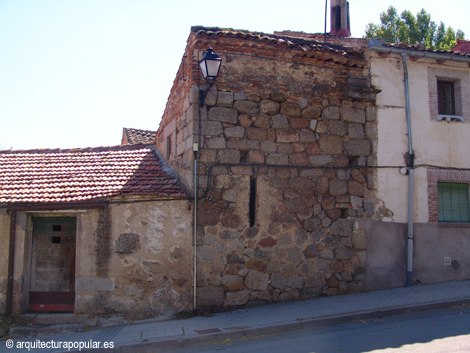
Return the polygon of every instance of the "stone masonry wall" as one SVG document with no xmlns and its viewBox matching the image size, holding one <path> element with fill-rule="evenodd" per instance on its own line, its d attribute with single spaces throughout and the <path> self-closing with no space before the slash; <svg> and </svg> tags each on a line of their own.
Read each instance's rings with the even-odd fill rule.
<svg viewBox="0 0 470 353">
<path fill-rule="evenodd" d="M 191 186 L 193 159 L 192 142 L 198 142 L 197 269 L 197 306 L 241 306 L 360 291 L 364 289 L 366 258 L 365 222 L 369 219 L 375 219 L 379 204 L 374 191 L 375 171 L 377 142 L 375 94 L 368 77 L 368 64 L 359 50 L 341 54 L 335 50 L 305 50 L 282 43 L 261 40 L 249 35 L 212 35 L 206 30 L 191 32 L 181 68 L 185 70 L 186 81 L 175 81 L 157 138 L 157 146 L 162 153 L 164 148 L 163 131 L 174 123 L 179 147 L 169 162 Z M 222 67 L 218 79 L 200 106 L 199 90 L 208 87 L 201 81 L 197 62 L 209 46 L 222 58 Z M 174 111 L 168 108 L 170 104 L 182 106 Z"/>
<path fill-rule="evenodd" d="M 375 199 L 367 184 L 368 169 L 363 168 L 372 154 L 373 126 L 375 118 L 373 104 L 348 101 L 336 102 L 323 98 L 320 102 L 310 103 L 308 99 L 301 99 L 297 102 L 287 100 L 283 93 L 275 92 L 247 96 L 243 91 L 232 92 L 213 89 L 206 99 L 207 113 L 202 123 L 204 148 L 200 153 L 200 178 L 206 189 L 198 209 L 198 291 L 199 305 L 218 305 L 231 306 L 305 298 L 322 294 L 331 295 L 362 290 L 366 257 L 365 219 L 374 215 Z"/>
</svg>

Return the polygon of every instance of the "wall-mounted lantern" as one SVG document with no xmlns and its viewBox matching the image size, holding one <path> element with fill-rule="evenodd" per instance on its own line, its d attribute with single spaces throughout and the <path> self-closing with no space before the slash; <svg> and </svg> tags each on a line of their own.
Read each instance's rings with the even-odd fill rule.
<svg viewBox="0 0 470 353">
<path fill-rule="evenodd" d="M 203 77 L 210 85 L 216 80 L 219 73 L 220 68 L 222 59 L 214 52 L 212 47 L 209 47 L 202 58 L 199 63 Z"/>
</svg>

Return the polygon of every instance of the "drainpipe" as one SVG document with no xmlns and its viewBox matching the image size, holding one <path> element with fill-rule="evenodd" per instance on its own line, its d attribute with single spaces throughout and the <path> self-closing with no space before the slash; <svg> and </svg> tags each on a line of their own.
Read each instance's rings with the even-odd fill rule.
<svg viewBox="0 0 470 353">
<path fill-rule="evenodd" d="M 408 197 L 408 219 L 407 242 L 407 267 L 406 286 L 409 287 L 412 283 L 413 261 L 414 231 L 413 227 L 414 217 L 414 199 L 415 179 L 414 156 L 412 141 L 411 121 L 410 112 L 409 85 L 408 79 L 407 56 L 404 52 L 402 55 L 403 59 L 406 103 L 406 111 L 408 135 L 408 147 L 409 159 L 407 167 L 409 172 Z"/>
<path fill-rule="evenodd" d="M 6 317 L 10 315 L 12 310 L 13 285 L 14 267 L 14 259 L 16 235 L 16 211 L 10 211 L 10 229 L 9 252 L 8 272 L 7 285 L 7 292 L 5 313 Z"/>
<path fill-rule="evenodd" d="M 194 142 L 193 146 L 194 158 L 194 218 L 194 230 L 193 249 L 194 247 L 193 254 L 194 258 L 193 259 L 193 310 L 196 310 L 197 298 L 197 283 L 196 285 L 197 279 L 197 190 L 197 160 L 198 144 Z"/>
</svg>

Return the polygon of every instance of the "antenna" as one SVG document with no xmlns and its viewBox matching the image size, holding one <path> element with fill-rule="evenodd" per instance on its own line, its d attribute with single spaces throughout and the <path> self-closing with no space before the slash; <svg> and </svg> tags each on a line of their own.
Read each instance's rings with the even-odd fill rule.
<svg viewBox="0 0 470 353">
<path fill-rule="evenodd" d="M 324 43 L 326 43 L 326 34 L 327 18 L 327 6 L 328 0 L 325 0 L 325 12 L 324 29 Z"/>
</svg>

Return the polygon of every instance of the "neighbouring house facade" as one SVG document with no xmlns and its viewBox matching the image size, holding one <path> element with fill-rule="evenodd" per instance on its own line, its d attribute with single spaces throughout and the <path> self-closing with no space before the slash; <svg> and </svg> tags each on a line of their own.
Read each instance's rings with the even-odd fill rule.
<svg viewBox="0 0 470 353">
<path fill-rule="evenodd" d="M 15 315 L 31 311 L 36 312 L 60 311 L 94 315 L 124 314 L 131 318 L 147 317 L 165 312 L 175 312 L 191 309 L 192 301 L 191 292 L 192 256 L 191 235 L 192 212 L 188 210 L 188 191 L 165 163 L 153 145 L 136 145 L 65 150 L 0 151 L 0 238 L 3 245 L 0 250 L 0 312 Z"/>
<path fill-rule="evenodd" d="M 391 44 L 371 40 L 369 54 L 371 83 L 382 91 L 377 97 L 377 132 L 378 136 L 377 155 L 378 164 L 383 167 L 377 171 L 377 196 L 387 209 L 387 216 L 380 222 L 371 222 L 368 227 L 368 263 L 367 284 L 371 289 L 404 285 L 406 267 L 407 239 L 407 224 L 412 218 L 414 240 L 412 281 L 424 283 L 470 279 L 470 261 L 468 254 L 470 243 L 470 225 L 468 201 L 470 174 L 470 55 L 459 52 L 441 52 L 428 50 L 422 45 Z M 407 125 L 407 108 L 404 71 L 408 74 L 409 118 L 411 133 Z M 400 174 L 400 168 L 388 168 L 388 166 L 407 166 Z M 464 42 L 460 42 L 456 49 L 463 48 Z M 414 158 L 410 159 L 410 145 Z"/>
</svg>

